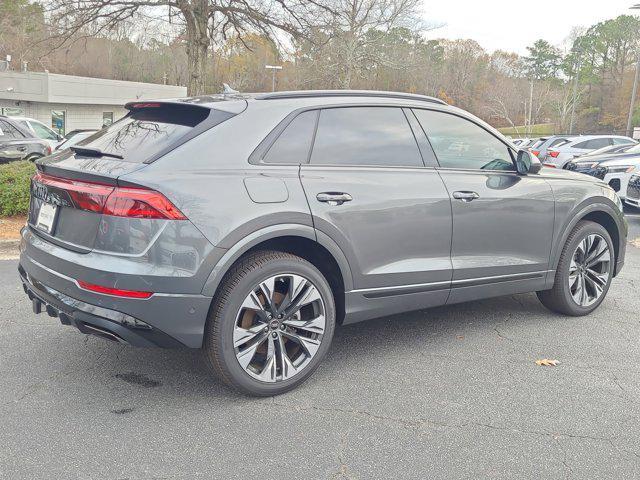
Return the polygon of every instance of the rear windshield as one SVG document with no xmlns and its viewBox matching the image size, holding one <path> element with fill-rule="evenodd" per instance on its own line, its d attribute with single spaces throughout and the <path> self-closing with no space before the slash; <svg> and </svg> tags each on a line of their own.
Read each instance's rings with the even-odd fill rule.
<svg viewBox="0 0 640 480">
<path fill-rule="evenodd" d="M 127 116 L 78 143 L 79 146 L 99 149 L 103 152 L 122 156 L 124 161 L 134 163 L 142 163 L 169 147 L 175 145 L 193 129 L 207 118 L 212 111 L 202 108 L 185 108 L 181 106 L 163 106 L 162 107 L 133 109 Z M 234 115 L 226 112 L 216 111 L 220 117 L 219 123 Z"/>
</svg>

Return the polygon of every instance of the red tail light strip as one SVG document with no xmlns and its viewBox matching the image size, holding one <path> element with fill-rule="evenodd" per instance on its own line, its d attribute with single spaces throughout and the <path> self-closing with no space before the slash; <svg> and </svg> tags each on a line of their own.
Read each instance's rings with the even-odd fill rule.
<svg viewBox="0 0 640 480">
<path fill-rule="evenodd" d="M 79 181 L 55 177 L 38 172 L 32 179 L 39 183 L 66 191 L 70 196 L 76 208 L 112 216 L 136 218 L 182 220 L 187 218 L 165 196 L 156 191 L 141 187 L 120 187 L 93 182 Z"/>
<path fill-rule="evenodd" d="M 120 297 L 130 298 L 145 299 L 150 297 L 154 294 L 152 292 L 128 290 L 113 288 L 97 285 L 82 281 L 78 280 L 76 282 L 80 288 L 93 292 L 108 295 Z"/>
</svg>

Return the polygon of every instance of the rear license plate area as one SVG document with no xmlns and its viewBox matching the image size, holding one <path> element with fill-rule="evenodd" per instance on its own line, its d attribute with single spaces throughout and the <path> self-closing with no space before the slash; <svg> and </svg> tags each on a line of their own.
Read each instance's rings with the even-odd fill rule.
<svg viewBox="0 0 640 480">
<path fill-rule="evenodd" d="M 58 211 L 58 207 L 55 205 L 47 203 L 42 203 L 39 210 L 36 222 L 36 228 L 48 234 L 52 235 L 55 229 L 55 224 L 57 217 Z"/>
</svg>

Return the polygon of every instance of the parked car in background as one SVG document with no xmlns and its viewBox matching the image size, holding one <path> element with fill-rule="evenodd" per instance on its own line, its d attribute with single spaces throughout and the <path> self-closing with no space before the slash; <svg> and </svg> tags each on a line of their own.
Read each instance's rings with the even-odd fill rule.
<svg viewBox="0 0 640 480">
<path fill-rule="evenodd" d="M 618 154 L 622 154 L 633 148 L 637 147 L 638 143 L 634 142 L 629 144 L 615 145 L 605 147 L 589 152 L 576 158 L 576 161 L 586 160 L 587 158 L 612 156 Z"/>
<path fill-rule="evenodd" d="M 84 333 L 131 345 L 201 348 L 217 377 L 246 394 L 269 396 L 287 392 L 309 377 L 329 351 L 336 325 L 446 304 L 533 291 L 547 308 L 565 315 L 586 316 L 600 305 L 624 263 L 627 229 L 620 202 L 614 192 L 592 177 L 546 168 L 528 150 L 516 150 L 500 133 L 479 119 L 436 98 L 389 92 L 337 91 L 297 91 L 238 97 L 231 95 L 127 104 L 128 116 L 81 143 L 39 161 L 32 183 L 28 226 L 22 230 L 19 274 L 34 312 L 46 312 Z"/>
<path fill-rule="evenodd" d="M 529 138 L 518 138 L 516 139 L 512 139 L 512 143 L 516 146 L 520 147 L 525 144 L 529 143 L 532 140 Z"/>
<path fill-rule="evenodd" d="M 52 150 L 51 145 L 36 137 L 29 131 L 24 128 L 10 117 L 0 116 L 0 163 L 6 163 L 12 161 L 26 159 L 32 161 L 51 154 Z"/>
<path fill-rule="evenodd" d="M 600 163 L 596 170 L 596 177 L 600 178 L 612 188 L 616 192 L 623 202 L 626 200 L 626 196 L 629 180 L 634 173 L 640 172 L 640 155 L 634 156 L 625 156 L 625 158 L 618 158 L 614 160 L 610 160 Z"/>
<path fill-rule="evenodd" d="M 640 174 L 633 174 L 630 178 L 628 182 L 626 194 L 626 204 L 640 210 Z"/>
<path fill-rule="evenodd" d="M 574 137 L 574 135 L 554 135 L 549 137 L 548 137 L 540 144 L 534 148 L 532 152 L 542 161 L 546 158 L 548 149 L 553 147 L 561 143 L 570 138 Z"/>
<path fill-rule="evenodd" d="M 31 132 L 34 136 L 43 140 L 49 144 L 54 150 L 65 138 L 41 122 L 32 118 L 13 116 L 11 118 L 25 129 Z"/>
<path fill-rule="evenodd" d="M 72 146 L 77 144 L 83 140 L 86 139 L 98 131 L 99 130 L 74 130 L 68 135 L 64 141 L 57 146 L 55 150 L 61 150 Z"/>
<path fill-rule="evenodd" d="M 575 158 L 600 148 L 615 145 L 624 145 L 636 142 L 629 137 L 609 135 L 585 135 L 568 139 L 547 150 L 548 154 L 544 161 L 545 165 L 557 168 L 564 168 L 568 162 Z"/>
</svg>

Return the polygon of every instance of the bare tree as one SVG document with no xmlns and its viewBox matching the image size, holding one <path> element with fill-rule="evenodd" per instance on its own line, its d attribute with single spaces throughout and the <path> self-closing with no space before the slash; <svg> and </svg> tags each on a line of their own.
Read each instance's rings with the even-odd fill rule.
<svg viewBox="0 0 640 480">
<path fill-rule="evenodd" d="M 188 61 L 188 91 L 191 96 L 205 93 L 205 78 L 211 45 L 233 36 L 241 39 L 249 33 L 257 33 L 273 38 L 282 33 L 295 36 L 303 35 L 309 18 L 318 21 L 327 9 L 324 4 L 315 0 L 45 0 L 46 12 L 56 30 L 53 38 L 57 41 L 49 43 L 54 49 L 82 36 L 96 36 L 111 32 L 124 23 L 133 20 L 138 22 L 163 21 L 182 32 L 186 46 Z"/>
</svg>

